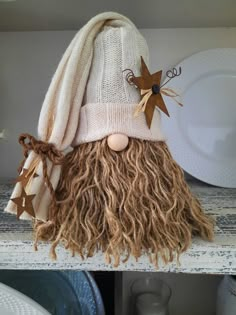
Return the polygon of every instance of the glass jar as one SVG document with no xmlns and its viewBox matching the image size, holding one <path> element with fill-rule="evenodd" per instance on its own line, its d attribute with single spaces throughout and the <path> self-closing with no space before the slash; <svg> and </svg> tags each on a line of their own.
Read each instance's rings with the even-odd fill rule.
<svg viewBox="0 0 236 315">
<path fill-rule="evenodd" d="M 171 295 L 171 290 L 167 284 L 161 280 L 154 278 L 149 277 L 145 278 L 141 278 L 134 281 L 131 287 L 131 299 L 132 315 L 169 315 L 168 309 L 168 305 Z"/>
<path fill-rule="evenodd" d="M 236 276 L 226 275 L 221 282 L 218 288 L 217 299 L 217 315 L 235 315 L 236 313 Z"/>
</svg>

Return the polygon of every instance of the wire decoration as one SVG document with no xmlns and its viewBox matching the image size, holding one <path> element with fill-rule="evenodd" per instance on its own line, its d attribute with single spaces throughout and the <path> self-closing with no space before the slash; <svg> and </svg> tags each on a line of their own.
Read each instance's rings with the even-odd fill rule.
<svg viewBox="0 0 236 315">
<path fill-rule="evenodd" d="M 168 70 L 166 73 L 166 75 L 169 79 L 163 84 L 160 86 L 160 88 L 164 86 L 171 80 L 176 77 L 181 75 L 182 71 L 181 67 L 179 67 L 179 73 L 178 70 L 175 68 L 171 69 L 173 70 Z"/>
</svg>

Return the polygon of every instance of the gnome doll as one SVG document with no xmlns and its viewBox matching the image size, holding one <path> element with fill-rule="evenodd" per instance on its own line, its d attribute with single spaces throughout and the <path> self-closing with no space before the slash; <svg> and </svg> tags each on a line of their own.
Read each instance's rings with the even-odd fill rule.
<svg viewBox="0 0 236 315">
<path fill-rule="evenodd" d="M 89 257 L 98 251 L 103 251 L 107 261 L 116 265 L 132 256 L 137 258 L 144 254 L 148 254 L 153 263 L 157 265 L 159 257 L 167 264 L 190 246 L 192 235 L 198 235 L 210 241 L 213 234 L 213 221 L 204 214 L 198 201 L 191 193 L 186 183 L 181 169 L 172 158 L 161 131 L 160 120 L 160 112 L 169 113 L 160 94 L 171 96 L 170 89 L 161 89 L 161 71 L 151 76 L 148 67 L 148 48 L 145 40 L 131 21 L 120 14 L 110 12 L 96 15 L 78 32 L 64 54 L 52 80 L 44 101 L 40 115 L 38 129 L 39 140 L 27 134 L 21 135 L 19 140 L 23 147 L 25 158 L 20 166 L 18 178 L 6 211 L 15 213 L 19 219 L 33 219 L 37 240 L 52 241 L 51 254 L 56 258 L 56 246 L 61 243 L 74 254 L 78 253 L 83 257 Z"/>
</svg>

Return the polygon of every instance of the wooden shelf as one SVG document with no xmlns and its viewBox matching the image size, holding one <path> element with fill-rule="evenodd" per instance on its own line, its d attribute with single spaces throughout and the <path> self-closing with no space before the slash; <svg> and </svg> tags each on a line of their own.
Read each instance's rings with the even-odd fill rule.
<svg viewBox="0 0 236 315">
<path fill-rule="evenodd" d="M 12 189 L 12 185 L 4 184 L 0 184 L 0 269 L 40 269 L 95 270 L 140 271 L 146 271 L 151 272 L 155 271 L 197 273 L 224 274 L 236 274 L 236 189 L 227 189 L 209 186 L 197 181 L 193 181 L 189 183 L 192 190 L 199 198 L 206 212 L 216 219 L 215 236 L 214 242 L 206 242 L 199 239 L 195 238 L 191 247 L 187 252 L 182 255 L 180 260 L 181 264 L 180 266 L 174 263 L 164 266 L 161 265 L 157 271 L 151 264 L 147 256 L 141 257 L 137 262 L 132 258 L 125 264 L 122 263 L 118 268 L 106 264 L 102 253 L 98 253 L 93 257 L 82 261 L 79 256 L 71 257 L 71 254 L 59 246 L 57 249 L 58 259 L 55 261 L 50 260 L 49 255 L 50 244 L 40 243 L 38 252 L 34 252 L 32 235 L 31 222 L 25 221 L 18 221 L 14 215 L 4 213 L 3 210 L 10 196 Z"/>
</svg>

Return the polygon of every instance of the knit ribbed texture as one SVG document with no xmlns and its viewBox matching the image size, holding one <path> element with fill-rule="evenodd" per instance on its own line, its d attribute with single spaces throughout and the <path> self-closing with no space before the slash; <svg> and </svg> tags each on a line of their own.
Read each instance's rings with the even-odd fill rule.
<svg viewBox="0 0 236 315">
<path fill-rule="evenodd" d="M 140 115 L 134 119 L 133 114 L 137 104 L 128 104 L 106 103 L 91 103 L 81 108 L 79 127 L 72 145 L 75 146 L 79 145 L 80 143 L 84 143 L 102 139 L 108 135 L 116 133 L 123 133 L 130 137 L 140 139 L 154 141 L 164 141 L 165 139 L 160 130 L 160 115 L 157 109 L 154 113 L 153 120 L 156 122 L 152 124 L 151 129 L 147 128 L 146 120 L 144 115 Z"/>
<path fill-rule="evenodd" d="M 140 91 L 126 81 L 126 76 L 125 69 L 132 69 L 137 76 L 140 75 L 141 61 L 141 55 L 148 64 L 149 57 L 148 48 L 144 38 L 132 25 L 118 26 L 109 25 L 104 27 L 95 39 L 94 46 L 94 55 L 86 88 L 84 100 L 84 104 L 81 110 L 77 132 L 73 142 L 73 146 L 83 143 L 100 140 L 109 135 L 115 133 L 123 133 L 130 137 L 147 140 L 158 141 L 164 140 L 160 128 L 160 113 L 156 109 L 151 129 L 149 129 L 146 122 L 144 113 L 141 113 L 139 117 L 134 117 L 135 108 L 140 100 Z"/>
</svg>

